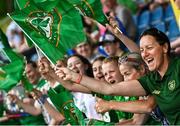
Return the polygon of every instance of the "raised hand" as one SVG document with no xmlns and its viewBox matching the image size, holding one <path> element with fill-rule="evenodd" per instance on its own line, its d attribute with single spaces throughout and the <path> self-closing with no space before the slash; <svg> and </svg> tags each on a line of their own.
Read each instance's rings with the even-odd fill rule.
<svg viewBox="0 0 180 126">
<path fill-rule="evenodd" d="M 75 75 L 75 73 L 67 68 L 63 67 L 59 67 L 61 68 L 57 68 L 55 73 L 62 79 L 65 80 L 72 80 L 73 76 L 73 72 Z"/>
<path fill-rule="evenodd" d="M 50 63 L 45 57 L 42 57 L 38 63 L 39 69 L 39 71 L 42 73 L 40 74 L 45 74 L 49 72 L 51 68 Z"/>
<path fill-rule="evenodd" d="M 38 91 L 40 90 L 34 89 L 32 89 L 34 90 L 30 93 L 33 98 L 33 99 L 37 100 L 38 99 L 43 95 L 42 92 Z"/>
<path fill-rule="evenodd" d="M 7 95 L 10 101 L 10 102 L 15 103 L 19 102 L 20 100 L 16 95 L 12 94 L 9 94 Z"/>
<path fill-rule="evenodd" d="M 114 17 L 109 17 L 109 24 L 106 25 L 106 28 L 110 31 L 115 35 L 117 36 L 123 33 L 120 31 L 120 29 L 118 28 L 118 24 Z M 110 25 L 109 25 L 110 24 Z"/>
<path fill-rule="evenodd" d="M 44 57 L 43 58 L 42 57 L 38 63 L 39 69 L 39 71 L 43 77 L 47 80 L 52 80 L 54 75 L 55 75 L 55 71 L 54 70 L 51 66 L 50 62 Z"/>
<path fill-rule="evenodd" d="M 110 108 L 109 101 L 106 101 L 100 98 L 96 98 L 96 102 L 97 100 L 95 107 L 96 111 L 99 113 L 104 113 L 110 111 Z"/>
</svg>

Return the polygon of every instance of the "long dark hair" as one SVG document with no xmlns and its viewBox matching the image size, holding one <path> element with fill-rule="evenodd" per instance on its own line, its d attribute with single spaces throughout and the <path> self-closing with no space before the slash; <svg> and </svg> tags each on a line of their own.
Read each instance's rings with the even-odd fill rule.
<svg viewBox="0 0 180 126">
<path fill-rule="evenodd" d="M 169 38 L 166 36 L 166 34 L 159 30 L 155 28 L 152 28 L 145 30 L 141 35 L 139 39 L 139 40 L 144 36 L 149 35 L 154 37 L 159 44 L 160 45 L 164 45 L 166 42 L 168 45 L 168 52 L 167 53 L 169 57 L 170 55 L 170 50 L 171 50 Z"/>
<path fill-rule="evenodd" d="M 84 64 L 88 66 L 87 70 L 85 71 L 86 75 L 90 77 L 94 77 L 93 74 L 92 66 L 90 62 L 84 57 L 78 54 L 75 54 L 69 57 L 68 58 L 68 59 L 72 57 L 78 57 L 83 63 Z"/>
</svg>

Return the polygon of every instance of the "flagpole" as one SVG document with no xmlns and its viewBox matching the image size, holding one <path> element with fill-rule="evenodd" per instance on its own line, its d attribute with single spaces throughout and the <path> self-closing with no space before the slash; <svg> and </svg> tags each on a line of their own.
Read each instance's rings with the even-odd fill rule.
<svg viewBox="0 0 180 126">
<path fill-rule="evenodd" d="M 35 47 L 38 57 L 39 60 L 44 56 L 41 52 L 40 54 L 40 50 L 35 46 Z"/>
<path fill-rule="evenodd" d="M 41 51 L 41 49 L 34 41 L 23 29 L 22 27 L 21 29 L 21 25 L 20 27 L 13 19 L 8 12 L 7 14 L 10 18 L 12 20 L 16 23 L 16 26 L 17 24 L 20 28 L 24 33 L 33 43 L 37 48 L 38 46 L 38 49 L 42 52 L 45 57 L 46 55 L 46 57 L 50 62 L 52 64 L 55 66 L 55 65 L 48 57 L 43 51 L 42 49 Z"/>
</svg>

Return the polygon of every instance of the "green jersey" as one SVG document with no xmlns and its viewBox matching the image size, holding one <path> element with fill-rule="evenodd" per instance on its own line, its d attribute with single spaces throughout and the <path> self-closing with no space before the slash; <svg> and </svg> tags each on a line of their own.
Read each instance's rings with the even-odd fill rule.
<svg viewBox="0 0 180 126">
<path fill-rule="evenodd" d="M 119 120 L 124 119 L 131 119 L 133 117 L 133 113 L 129 113 L 120 111 L 116 111 L 116 112 L 118 116 L 118 118 Z M 123 96 L 114 96 L 115 101 L 125 102 L 128 101 L 132 101 L 137 100 L 137 97 L 133 97 Z"/>
<path fill-rule="evenodd" d="M 118 116 L 115 110 L 111 110 L 110 112 L 109 110 L 110 122 L 116 123 L 119 122 Z M 97 95 L 96 96 L 108 101 L 113 100 L 114 100 L 114 96 L 105 95 L 93 93 Z"/>
<path fill-rule="evenodd" d="M 167 118 L 171 125 L 175 125 L 180 124 L 180 59 L 176 57 L 175 58 L 171 58 L 170 61 L 168 68 L 165 74 L 162 79 L 158 72 L 155 71 L 150 73 L 139 79 L 138 80 L 148 94 L 152 94 L 155 98 L 156 102 L 160 108 L 161 110 Z"/>
</svg>

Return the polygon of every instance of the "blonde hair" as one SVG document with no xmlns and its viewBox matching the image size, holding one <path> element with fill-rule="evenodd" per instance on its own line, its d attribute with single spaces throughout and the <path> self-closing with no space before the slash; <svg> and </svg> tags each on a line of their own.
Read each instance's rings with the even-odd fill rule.
<svg viewBox="0 0 180 126">
<path fill-rule="evenodd" d="M 106 63 L 112 63 L 113 62 L 118 64 L 118 61 L 119 57 L 115 56 L 110 56 L 112 57 L 108 57 L 103 60 L 103 64 Z"/>
<path fill-rule="evenodd" d="M 120 57 L 118 61 L 119 65 L 123 64 L 127 64 L 127 65 L 131 66 L 137 70 L 141 69 L 139 68 L 142 67 L 142 64 L 145 68 L 146 70 L 146 65 L 143 60 L 140 54 L 139 53 L 131 52 L 124 55 L 125 56 Z"/>
</svg>

